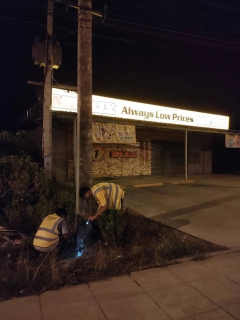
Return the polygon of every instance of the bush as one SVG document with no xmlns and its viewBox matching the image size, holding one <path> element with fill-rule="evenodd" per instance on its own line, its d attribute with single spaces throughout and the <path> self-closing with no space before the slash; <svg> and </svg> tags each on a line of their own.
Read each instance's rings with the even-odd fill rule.
<svg viewBox="0 0 240 320">
<path fill-rule="evenodd" d="M 75 194 L 73 188 L 68 188 L 61 185 L 57 182 L 49 179 L 48 174 L 38 164 L 31 161 L 30 157 L 5 156 L 5 157 L 0 158 L 0 195 L 1 199 L 0 206 L 0 213 L 1 223 L 10 228 L 12 228 L 30 235 L 35 233 L 44 216 L 54 212 L 57 207 L 65 207 L 69 213 L 70 221 L 74 222 L 75 198 L 74 200 Z"/>
<path fill-rule="evenodd" d="M 125 219 L 124 218 L 124 214 L 119 210 L 109 210 L 109 213 L 105 213 L 100 216 L 99 223 L 101 234 L 103 241 L 108 243 L 112 245 L 116 245 L 119 246 L 123 241 L 123 234 L 125 225 L 124 223 Z"/>
<path fill-rule="evenodd" d="M 24 156 L 29 156 L 35 161 L 39 161 L 40 157 L 39 152 L 35 146 L 32 136 L 29 132 L 25 131 L 20 131 L 15 134 L 11 132 L 3 131 L 4 132 L 0 132 L 0 155 L 2 156 L 13 155 L 20 157 Z"/>
</svg>

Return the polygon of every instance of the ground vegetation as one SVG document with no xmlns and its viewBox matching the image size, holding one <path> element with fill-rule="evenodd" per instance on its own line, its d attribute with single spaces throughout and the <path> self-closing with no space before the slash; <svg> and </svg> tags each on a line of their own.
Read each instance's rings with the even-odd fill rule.
<svg viewBox="0 0 240 320">
<path fill-rule="evenodd" d="M 75 235 L 61 257 L 56 249 L 48 254 L 37 252 L 32 245 L 33 237 L 43 217 L 50 213 L 54 212 L 57 207 L 65 207 L 68 212 L 68 223 L 70 232 L 74 233 L 75 209 L 75 193 L 74 188 L 61 185 L 46 173 L 39 162 L 33 161 L 32 157 L 36 150 L 31 145 L 32 141 L 28 135 L 24 133 L 17 135 L 4 133 L 0 138 L 0 144 L 6 149 L 0 153 L 0 288 L 0 300 L 33 294 L 38 294 L 46 290 L 56 289 L 62 287 L 106 279 L 146 268 L 161 267 L 184 257 L 191 257 L 195 259 L 203 259 L 208 252 L 216 251 L 224 248 L 197 238 L 146 218 L 128 209 L 123 212 L 114 210 L 102 215 L 97 229 L 82 218 L 81 224 L 85 226 L 85 232 L 82 241 L 82 248 L 80 256 Z M 21 144 L 21 148 L 17 149 L 17 144 Z M 20 136 L 24 138 L 22 143 Z M 27 138 L 28 144 L 24 143 Z"/>
</svg>

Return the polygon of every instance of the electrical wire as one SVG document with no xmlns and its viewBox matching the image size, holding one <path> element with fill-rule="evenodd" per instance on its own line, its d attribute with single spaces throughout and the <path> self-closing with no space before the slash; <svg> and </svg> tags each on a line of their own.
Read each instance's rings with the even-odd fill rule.
<svg viewBox="0 0 240 320">
<path fill-rule="evenodd" d="M 112 22 L 110 21 L 117 22 L 123 24 L 123 23 L 128 24 L 131 26 L 144 27 L 142 28 L 150 29 L 158 31 L 163 31 L 171 33 L 179 34 L 180 35 L 189 36 L 201 39 L 213 41 L 217 41 L 232 44 L 240 44 L 240 42 L 236 42 L 227 40 L 225 40 L 218 38 L 210 37 L 184 32 L 173 30 L 168 29 L 159 27 L 154 27 L 146 25 L 133 23 L 128 22 L 126 23 L 125 21 L 121 20 L 114 19 L 110 19 L 107 21 Z"/>
<path fill-rule="evenodd" d="M 235 59 L 240 59 L 240 56 L 233 56 L 223 55 L 212 53 L 200 51 L 191 50 L 167 46 L 150 43 L 143 42 L 130 40 L 126 39 L 108 36 L 96 34 L 92 34 L 95 35 L 97 37 L 107 38 L 108 39 L 120 41 L 135 44 L 137 44 L 150 47 L 162 48 L 179 51 L 195 53 L 201 55 L 207 55 L 221 57 Z M 62 45 L 69 46 L 77 46 L 77 43 L 62 43 Z"/>
<path fill-rule="evenodd" d="M 64 14 L 65 18 L 66 16 L 65 11 L 58 9 L 60 8 L 55 8 L 55 15 L 57 12 L 61 12 L 59 13 Z M 23 4 L 22 1 L 19 5 L 19 3 L 16 4 L 20 6 L 24 5 L 27 6 L 25 5 L 29 6 L 29 2 L 26 2 L 26 0 L 25 1 Z M 37 8 L 36 3 L 34 6 L 32 5 L 33 7 Z M 42 6 L 38 6 L 39 8 L 43 8 Z M 44 9 L 45 10 L 46 10 L 45 6 Z M 121 1 L 120 2 L 121 4 Z M 232 20 L 232 17 L 231 18 Z"/>
<path fill-rule="evenodd" d="M 156 45 L 148 43 L 145 43 L 137 41 L 129 40 L 121 38 L 112 37 L 110 36 L 93 33 L 93 37 L 95 36 L 100 37 L 117 40 L 124 42 L 126 42 L 144 45 L 144 46 L 149 45 L 147 46 L 154 47 L 165 48 L 171 50 L 185 51 L 186 52 L 199 53 L 199 51 L 193 51 L 193 50 L 177 48 L 169 47 L 161 45 Z M 41 24 L 18 19 L 14 19 L 6 17 L 3 18 L 6 18 L 15 21 L 27 23 L 37 25 L 44 27 L 46 27 L 46 24 Z M 71 35 L 78 31 L 76 30 L 78 29 L 72 30 L 71 30 L 63 28 L 59 28 L 60 30 L 64 30 L 69 32 L 68 33 L 64 35 L 62 35 L 62 37 Z M 208 53 L 201 51 L 202 54 L 206 55 L 210 55 L 217 56 L 226 57 L 226 56 Z M 72 44 L 64 43 L 61 45 L 74 46 L 77 44 Z M 230 42 L 231 44 L 240 44 L 240 43 L 236 43 Z M 213 39 L 217 41 L 220 39 Z M 223 42 L 225 41 L 222 41 L 220 38 L 221 42 Z M 214 40 L 212 39 L 207 39 L 210 40 Z M 2 17 L 3 16 L 0 16 L 1 19 Z M 230 58 L 234 58 L 236 57 L 232 57 Z M 229 43 L 229 42 L 228 40 L 227 43 Z"/>
<path fill-rule="evenodd" d="M 212 21 L 212 17 L 206 21 L 201 20 L 201 23 L 198 24 L 202 26 L 207 26 L 211 28 L 212 31 L 214 31 L 212 29 L 217 28 L 217 29 L 218 34 L 221 26 L 221 30 L 228 28 L 228 30 L 232 32 L 235 29 L 238 33 L 240 30 L 240 23 L 234 24 L 233 23 L 229 24 L 220 22 L 222 25 L 216 23 Z M 138 19 L 134 19 L 126 17 L 124 17 L 124 21 L 131 23 L 142 24 L 144 23 L 143 19 L 139 17 Z M 159 23 L 156 23 L 152 16 L 151 18 L 151 23 L 150 25 L 148 21 L 148 26 L 151 27 L 161 26 L 163 24 Z M 193 26 L 190 26 L 188 22 L 188 28 L 189 29 L 195 30 L 199 30 L 196 27 L 197 24 L 195 20 Z M 112 17 L 117 20 L 123 18 L 119 15 L 113 14 L 108 16 L 111 18 Z M 190 19 L 189 15 L 183 17 L 184 23 L 185 29 L 186 27 L 186 21 Z M 183 24 L 180 29 L 179 26 L 178 27 L 179 31 L 184 30 Z M 172 25 L 171 28 L 176 30 L 176 26 Z M 179 25 L 181 23 L 182 25 L 182 21 L 179 21 Z M 166 22 L 164 22 L 164 25 L 166 25 Z M 170 23 L 169 26 L 168 28 L 170 28 Z M 158 17 L 159 21 L 160 17 Z M 203 18 L 206 19 L 206 18 L 207 17 Z"/>
<path fill-rule="evenodd" d="M 187 6 L 183 4 L 184 3 L 178 1 L 173 4 L 172 6 L 169 0 L 165 1 L 159 1 L 159 0 L 155 2 L 154 6 L 154 10 L 152 10 L 152 14 L 162 12 L 163 10 L 161 9 L 166 8 L 171 9 L 167 11 L 170 11 L 175 12 L 173 11 L 181 12 L 181 11 L 188 14 L 190 13 L 192 17 L 192 14 L 197 15 L 200 17 L 206 17 L 205 14 L 199 12 L 199 7 L 195 8 L 194 6 Z M 138 2 L 137 5 L 132 3 L 128 0 L 127 2 L 119 0 L 118 3 L 123 3 L 125 8 L 126 7 L 130 8 L 134 6 L 140 8 L 141 8 L 146 11 L 147 10 L 151 10 L 151 8 L 148 1 L 145 6 L 144 4 Z M 215 11 L 210 11 L 204 10 L 205 12 L 207 11 L 208 13 L 211 12 L 211 14 L 218 15 L 220 18 L 225 19 L 226 17 L 226 12 L 224 8 L 222 8 L 224 11 L 224 15 L 219 14 L 216 10 L 216 6 L 215 5 L 214 10 Z M 228 21 L 232 22 L 233 18 L 231 14 Z M 236 10 L 231 10 L 235 13 L 236 13 Z M 191 0 L 193 1 L 195 2 L 195 0 Z M 193 10 L 188 10 L 191 9 Z"/>
<path fill-rule="evenodd" d="M 45 25 L 43 22 L 43 24 L 31 21 L 24 20 L 22 19 L 18 19 L 10 17 L 0 15 L 0 18 L 12 21 L 20 22 L 30 24 L 39 26 L 44 27 L 46 28 L 47 26 L 46 22 Z M 72 32 L 72 30 L 64 28 L 58 28 L 61 30 Z"/>
<path fill-rule="evenodd" d="M 188 0 L 193 2 L 195 3 L 197 2 L 201 4 L 205 4 L 209 6 L 212 6 L 214 9 L 219 8 L 225 11 L 227 10 L 228 11 L 240 14 L 240 10 L 236 10 L 236 8 L 233 9 L 226 5 L 222 5 L 217 3 L 214 3 L 209 1 L 199 0 L 201 1 L 197 0 Z"/>
<path fill-rule="evenodd" d="M 31 3 L 25 0 L 25 1 L 23 4 L 22 1 L 19 5 L 19 3 L 16 3 L 20 6 L 24 5 L 28 7 L 32 4 Z M 176 7 L 180 5 L 179 4 L 180 3 L 175 4 L 175 7 L 172 6 L 168 6 L 171 13 L 171 10 L 175 10 L 177 9 Z M 59 8 L 55 8 L 55 12 L 61 12 L 63 14 L 67 13 L 66 12 Z M 144 5 L 138 4 L 137 7 L 141 7 L 141 6 L 145 9 L 147 7 L 149 11 L 149 5 Z M 131 3 L 122 1 L 118 1 L 121 3 L 121 2 L 125 4 L 126 5 L 130 6 L 135 4 Z M 194 12 L 188 10 L 187 12 L 191 13 L 191 15 L 188 15 L 184 18 L 186 19 L 186 17 L 189 18 Z M 156 9 L 157 8 L 154 8 L 154 12 L 155 14 L 158 13 Z M 198 14 L 200 13 L 195 13 L 205 18 L 206 18 L 205 16 Z M 231 20 L 232 23 L 233 18 L 232 16 L 228 18 L 232 19 Z M 65 4 L 61 1 L 59 3 Z M 36 7 L 37 7 L 36 3 L 35 5 L 32 5 Z M 208 23 L 211 23 L 211 21 L 208 21 Z M 233 24 L 230 25 L 233 27 Z M 41 6 L 38 7 L 41 8 Z M 167 3 L 169 3 L 168 1 Z M 56 4 L 56 1 L 55 2 Z M 162 9 L 162 6 L 161 7 Z M 212 20 L 212 17 L 211 18 Z M 239 26 L 239 23 L 238 24 Z"/>
<path fill-rule="evenodd" d="M 163 31 L 169 33 L 184 36 L 201 39 L 201 40 L 214 41 L 220 42 L 228 44 L 232 44 L 239 45 L 240 43 L 238 42 L 218 38 L 199 35 L 170 29 L 153 26 L 149 26 L 149 25 L 131 22 L 118 19 L 107 18 L 105 24 L 111 26 L 115 26 L 117 23 L 118 25 L 120 24 L 126 28 L 129 28 L 129 30 L 137 29 L 142 28 L 146 29 L 150 32 L 154 31 L 155 32 Z M 20 21 L 37 25 L 46 26 L 46 24 L 42 24 L 34 22 L 30 22 L 25 20 L 16 19 L 8 17 L 0 16 L 2 18 L 3 18 L 16 21 Z M 76 30 L 72 30 L 64 28 L 59 27 L 55 28 L 54 26 L 54 30 L 58 30 L 56 29 L 68 31 L 70 33 L 61 36 L 65 37 L 64 36 L 72 35 Z"/>
<path fill-rule="evenodd" d="M 71 35 L 78 32 L 76 31 L 79 29 L 74 29 L 76 30 L 73 30 L 66 34 L 62 35 L 58 35 L 58 39 L 59 38 L 65 37 Z"/>
</svg>

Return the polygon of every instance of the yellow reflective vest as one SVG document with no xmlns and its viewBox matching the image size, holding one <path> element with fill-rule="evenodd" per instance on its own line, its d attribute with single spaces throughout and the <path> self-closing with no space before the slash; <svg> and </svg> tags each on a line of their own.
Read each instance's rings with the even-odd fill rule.
<svg viewBox="0 0 240 320">
<path fill-rule="evenodd" d="M 99 191 L 104 190 L 106 191 L 106 200 L 109 207 L 109 208 L 113 208 L 117 210 L 120 210 L 121 208 L 121 199 L 125 198 L 124 197 L 124 192 L 121 187 L 113 183 L 109 183 L 105 182 L 104 183 L 100 183 L 95 185 L 91 188 L 93 193 L 93 195 L 96 199 L 96 195 Z"/>
<path fill-rule="evenodd" d="M 42 222 L 34 238 L 33 245 L 38 247 L 47 248 L 52 245 L 58 241 L 59 241 L 59 237 L 60 233 L 57 228 L 59 224 L 65 218 L 60 217 L 55 213 L 47 216 Z"/>
</svg>

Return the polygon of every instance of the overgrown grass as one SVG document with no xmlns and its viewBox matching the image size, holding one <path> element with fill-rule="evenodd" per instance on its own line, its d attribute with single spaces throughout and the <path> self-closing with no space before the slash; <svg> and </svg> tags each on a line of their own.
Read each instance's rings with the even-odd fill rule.
<svg viewBox="0 0 240 320">
<path fill-rule="evenodd" d="M 39 253 L 33 249 L 31 241 L 25 242 L 22 247 L 17 247 L 9 244 L 0 248 L 0 295 L 1 299 L 7 299 L 14 296 L 21 296 L 35 293 L 39 293 L 46 290 L 55 289 L 68 285 L 73 285 L 105 279 L 124 274 L 128 274 L 132 271 L 142 269 L 148 267 L 160 267 L 165 265 L 170 260 L 186 256 L 192 256 L 199 251 L 199 244 L 189 239 L 186 241 L 182 234 L 177 231 L 139 215 L 126 213 L 115 212 L 110 213 L 108 217 L 102 217 L 100 224 L 102 232 L 101 240 L 96 243 L 85 252 L 82 257 L 66 260 L 61 260 L 57 255 L 56 250 L 49 254 Z"/>
</svg>

